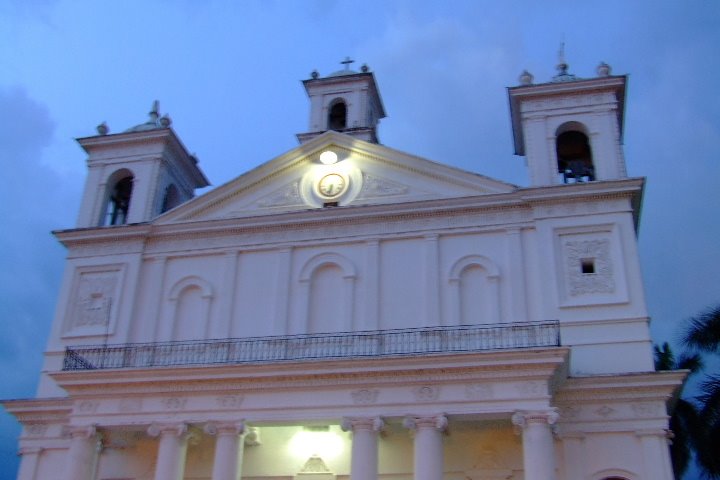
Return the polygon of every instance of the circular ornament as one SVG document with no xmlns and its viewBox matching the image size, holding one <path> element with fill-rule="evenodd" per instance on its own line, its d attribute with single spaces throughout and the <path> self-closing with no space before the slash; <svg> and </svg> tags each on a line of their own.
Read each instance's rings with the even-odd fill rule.
<svg viewBox="0 0 720 480">
<path fill-rule="evenodd" d="M 344 176 L 337 173 L 330 173 L 323 176 L 319 181 L 317 185 L 317 191 L 322 197 L 330 199 L 338 197 L 346 191 L 347 187 L 347 182 Z"/>
</svg>

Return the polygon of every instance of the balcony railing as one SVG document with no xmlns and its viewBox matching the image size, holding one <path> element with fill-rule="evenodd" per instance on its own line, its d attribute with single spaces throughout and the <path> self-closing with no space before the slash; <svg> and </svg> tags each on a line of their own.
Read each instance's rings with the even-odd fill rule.
<svg viewBox="0 0 720 480">
<path fill-rule="evenodd" d="M 559 325 L 557 321 L 466 326 L 437 327 L 321 334 L 207 340 L 84 346 L 73 346 L 66 349 L 63 367 L 65 371 L 82 370 L 163 367 L 169 366 L 284 362 L 301 360 L 406 356 L 559 346 Z"/>
</svg>

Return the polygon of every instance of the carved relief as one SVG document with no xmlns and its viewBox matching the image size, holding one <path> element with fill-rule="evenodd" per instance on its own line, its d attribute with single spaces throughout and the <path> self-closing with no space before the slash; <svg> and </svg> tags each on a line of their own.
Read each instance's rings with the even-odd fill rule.
<svg viewBox="0 0 720 480">
<path fill-rule="evenodd" d="M 566 275 L 568 283 L 568 293 L 572 296 L 597 293 L 613 293 L 615 289 L 612 261 L 610 251 L 610 239 L 573 240 L 567 239 L 563 244 L 566 262 Z M 592 265 L 591 271 L 584 271 L 584 261 Z"/>
<path fill-rule="evenodd" d="M 436 400 L 438 398 L 440 390 L 438 387 L 428 385 L 424 385 L 413 390 L 416 401 L 421 402 L 428 402 Z"/>
<path fill-rule="evenodd" d="M 86 400 L 81 402 L 77 405 L 77 410 L 81 413 L 95 413 L 99 406 L 99 402 L 95 401 Z"/>
<path fill-rule="evenodd" d="M 352 401 L 356 404 L 371 404 L 376 403 L 379 391 L 380 390 L 362 389 L 351 392 Z"/>
<path fill-rule="evenodd" d="M 407 193 L 408 187 L 391 181 L 363 173 L 363 187 L 357 198 L 359 199 L 397 195 L 401 195 Z"/>
<path fill-rule="evenodd" d="M 604 418 L 614 414 L 615 410 L 607 405 L 603 405 L 603 406 L 595 410 L 595 413 L 600 416 Z"/>
<path fill-rule="evenodd" d="M 99 326 L 108 325 L 115 292 L 119 281 L 119 270 L 112 270 L 108 271 L 82 272 L 79 277 L 76 289 L 75 306 L 72 316 L 72 327 Z"/>
<path fill-rule="evenodd" d="M 329 473 L 330 471 L 327 466 L 324 462 L 322 458 L 316 455 L 312 455 L 307 461 L 301 469 L 301 473 Z"/>
<path fill-rule="evenodd" d="M 302 205 L 303 203 L 299 190 L 300 186 L 300 181 L 298 180 L 280 189 L 261 199 L 257 202 L 257 206 L 262 207 L 281 207 Z"/>
<path fill-rule="evenodd" d="M 187 402 L 187 398 L 170 397 L 162 400 L 161 401 L 166 410 L 180 410 L 184 409 Z"/>
<path fill-rule="evenodd" d="M 217 405 L 221 408 L 234 408 L 239 407 L 242 403 L 244 399 L 244 395 L 227 395 L 223 396 L 220 396 L 216 398 Z"/>
</svg>

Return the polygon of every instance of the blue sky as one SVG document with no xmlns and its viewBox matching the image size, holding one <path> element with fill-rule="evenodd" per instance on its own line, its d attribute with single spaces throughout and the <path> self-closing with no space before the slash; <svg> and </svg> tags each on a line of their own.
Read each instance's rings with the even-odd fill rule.
<svg viewBox="0 0 720 480">
<path fill-rule="evenodd" d="M 611 64 L 614 74 L 630 74 L 625 127 L 625 153 L 630 175 L 648 177 L 639 240 L 654 339 L 674 340 L 679 322 L 720 299 L 720 189 L 716 186 L 720 173 L 720 98 L 716 90 L 720 80 L 720 3 L 712 1 L 455 1 L 221 1 L 161 0 L 110 2 L 75 0 L 0 0 L 0 166 L 7 177 L 0 192 L 0 253 L 0 360 L 3 370 L 0 398 L 32 397 L 64 264 L 64 251 L 48 232 L 74 226 L 85 173 L 84 154 L 72 139 L 95 134 L 95 126 L 105 120 L 113 133 L 145 121 L 153 99 L 160 99 L 161 111 L 172 116 L 173 126 L 215 186 L 297 145 L 294 134 L 307 130 L 308 104 L 300 81 L 317 68 L 322 76 L 342 67 L 338 62 L 348 55 L 375 71 L 388 116 L 380 125 L 380 140 L 390 147 L 518 184 L 528 184 L 523 159 L 513 155 L 506 87 L 515 85 L 522 69 L 531 71 L 539 83 L 553 76 L 560 42 L 564 40 L 571 73 L 591 77 L 600 60 Z M 14 478 L 17 425 L 5 412 L 0 414 L 0 480 Z"/>
</svg>

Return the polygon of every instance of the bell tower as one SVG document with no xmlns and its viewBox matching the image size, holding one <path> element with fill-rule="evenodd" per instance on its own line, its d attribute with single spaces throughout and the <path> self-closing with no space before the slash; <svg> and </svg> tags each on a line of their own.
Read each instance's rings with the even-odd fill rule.
<svg viewBox="0 0 720 480">
<path fill-rule="evenodd" d="M 297 134 L 298 140 L 303 143 L 329 130 L 341 132 L 372 143 L 378 143 L 377 127 L 380 120 L 386 116 L 374 75 L 365 64 L 361 68 L 361 72 L 352 71 L 349 65 L 355 62 L 347 57 L 342 63 L 344 68 L 325 77 L 320 77 L 318 71 L 313 71 L 310 79 L 302 81 L 310 100 L 309 132 Z"/>
<path fill-rule="evenodd" d="M 611 75 L 610 65 L 601 62 L 597 69 L 597 77 L 584 79 L 568 73 L 568 67 L 561 49 L 557 75 L 548 83 L 534 84 L 532 75 L 525 70 L 520 77 L 520 85 L 508 89 L 514 140 L 515 154 L 525 156 L 530 172 L 531 186 L 540 186 L 568 183 L 579 183 L 623 178 L 627 177 L 622 144 L 624 106 L 627 77 Z"/>
<path fill-rule="evenodd" d="M 77 224 L 81 228 L 119 225 L 146 222 L 193 197 L 195 189 L 208 186 L 208 181 L 198 166 L 196 158 L 189 154 L 170 126 L 171 121 L 168 115 L 160 117 L 158 101 L 153 104 L 148 121 L 117 134 L 108 134 L 108 127 L 104 122 L 97 127 L 98 135 L 76 140 L 87 153 L 88 172 Z"/>
</svg>

